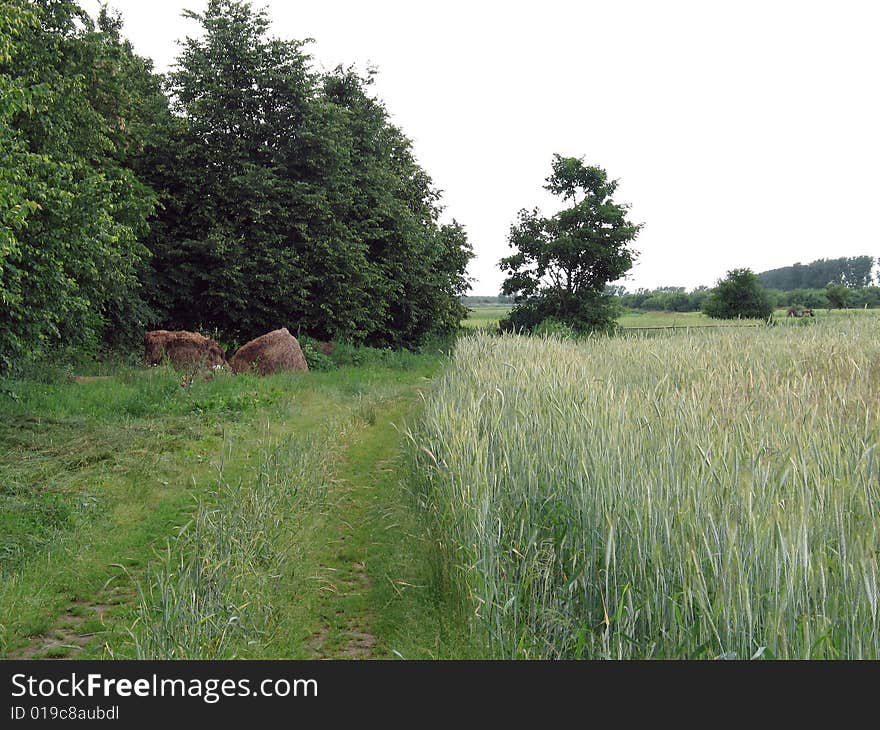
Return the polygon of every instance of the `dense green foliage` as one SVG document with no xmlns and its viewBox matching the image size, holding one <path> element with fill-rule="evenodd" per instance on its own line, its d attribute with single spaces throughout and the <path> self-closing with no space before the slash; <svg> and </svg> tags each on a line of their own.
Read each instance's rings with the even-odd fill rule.
<svg viewBox="0 0 880 730">
<path fill-rule="evenodd" d="M 829 284 L 824 291 L 830 307 L 838 309 L 842 309 L 848 306 L 850 298 L 850 289 L 843 285 L 839 284 Z"/>
<path fill-rule="evenodd" d="M 749 269 L 736 269 L 729 272 L 726 278 L 720 281 L 706 299 L 703 308 L 704 313 L 713 318 L 724 319 L 746 318 L 751 319 L 768 319 L 773 314 L 773 303 L 767 291 L 761 285 L 756 275 Z"/>
<path fill-rule="evenodd" d="M 38 0 L 26 3 L 14 0 L 3 3 L 0 25 L 0 148 L 3 154 L 0 169 L 0 216 L 3 224 L 0 245 L 0 368 L 8 367 L 15 358 L 36 354 L 47 344 L 59 342 L 86 345 L 100 338 L 114 319 L 132 319 L 139 308 L 137 268 L 147 253 L 141 241 L 154 205 L 154 193 L 130 170 L 130 161 L 140 153 L 150 136 L 131 119 L 147 105 L 143 98 L 150 90 L 129 82 L 146 69 L 121 43 L 111 20 L 103 13 L 98 27 L 72 0 Z"/>
<path fill-rule="evenodd" d="M 465 270 L 472 253 L 461 224 L 440 224 L 439 194 L 413 156 L 410 140 L 390 122 L 384 105 L 369 92 L 373 76 L 341 67 L 330 73 L 315 72 L 301 42 L 270 37 L 267 13 L 237 0 L 210 0 L 204 13 L 187 13 L 203 26 L 197 38 L 185 38 L 175 71 L 165 80 L 121 38 L 121 21 L 104 10 L 95 23 L 73 0 L 1 0 L 0 43 L 0 369 L 56 345 L 124 344 L 139 339 L 148 325 L 210 331 L 227 341 L 244 340 L 280 326 L 321 339 L 338 338 L 379 346 L 415 347 L 455 329 L 465 311 L 457 298 L 467 290 Z"/>
<path fill-rule="evenodd" d="M 820 259 L 805 265 L 800 263 L 759 273 L 758 277 L 765 287 L 787 291 L 798 289 L 820 289 L 829 284 L 840 284 L 852 288 L 861 288 L 871 285 L 873 281 L 872 271 L 875 259 L 870 256 L 859 256 L 830 259 Z"/>
<path fill-rule="evenodd" d="M 178 113 L 185 122 L 174 164 L 161 188 L 174 191 L 160 217 L 162 234 L 154 241 L 155 306 L 173 327 L 215 329 L 231 337 L 248 337 L 281 325 L 323 339 L 338 337 L 375 344 L 412 346 L 429 335 L 454 330 L 463 312 L 455 298 L 465 290 L 464 271 L 471 253 L 460 225 L 438 226 L 438 194 L 412 156 L 410 141 L 389 122 L 385 107 L 368 93 L 372 78 L 341 67 L 326 75 L 312 71 L 303 43 L 270 38 L 266 13 L 232 0 L 212 0 L 204 14 L 188 13 L 203 26 L 204 35 L 186 40 L 170 85 Z"/>
<path fill-rule="evenodd" d="M 876 286 L 857 288 L 850 288 L 839 285 L 830 285 L 823 289 L 798 289 L 785 292 L 773 290 L 767 290 L 777 307 L 802 306 L 812 308 L 873 308 L 880 307 L 880 287 Z"/>
<path fill-rule="evenodd" d="M 661 287 L 653 290 L 641 288 L 631 293 L 623 291 L 616 293 L 619 303 L 624 307 L 632 309 L 641 309 L 655 311 L 686 312 L 700 311 L 709 293 L 709 289 L 705 287 L 699 287 L 690 292 L 686 291 L 684 287 Z"/>
<path fill-rule="evenodd" d="M 506 329 L 524 329 L 530 331 L 547 319 L 553 319 L 579 332 L 605 330 L 613 326 L 615 309 L 613 299 L 604 291 L 607 284 L 620 278 L 632 267 L 635 253 L 630 246 L 642 227 L 627 220 L 627 206 L 615 203 L 612 198 L 618 183 L 599 167 L 585 165 L 581 158 L 565 158 L 555 155 L 545 189 L 558 196 L 570 206 L 549 217 L 543 217 L 537 209 L 520 211 L 518 222 L 511 227 L 509 245 L 516 253 L 501 260 L 499 266 L 507 275 L 501 294 L 515 297 L 516 304 L 501 326 Z"/>
</svg>

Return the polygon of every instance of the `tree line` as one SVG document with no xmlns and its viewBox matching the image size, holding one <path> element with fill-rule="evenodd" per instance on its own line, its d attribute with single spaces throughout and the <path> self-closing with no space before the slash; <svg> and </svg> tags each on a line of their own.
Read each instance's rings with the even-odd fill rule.
<svg viewBox="0 0 880 730">
<path fill-rule="evenodd" d="M 873 308 L 880 307 L 880 286 L 867 286 L 859 288 L 852 288 L 836 283 L 820 289 L 797 289 L 786 291 L 767 289 L 767 298 L 773 308 L 791 307 L 822 308 Z M 688 291 L 683 287 L 663 287 L 652 289 L 641 288 L 629 293 L 622 287 L 612 287 L 611 291 L 620 305 L 627 309 L 654 311 L 683 312 L 702 311 L 712 290 L 704 286 Z"/>
<path fill-rule="evenodd" d="M 842 285 L 854 290 L 870 286 L 874 281 L 873 269 L 875 262 L 874 256 L 843 257 L 832 259 L 819 259 L 808 264 L 796 263 L 792 265 L 758 273 L 758 278 L 764 287 L 784 291 L 817 289 L 823 289 L 830 284 Z M 880 258 L 875 259 L 880 266 Z"/>
<path fill-rule="evenodd" d="M 0 359 L 0 368 L 61 343 L 82 347 L 131 344 L 149 327 L 198 329 L 230 341 L 246 339 L 281 325 L 319 339 L 339 338 L 379 346 L 414 347 L 456 328 L 465 310 L 458 299 L 468 288 L 465 270 L 472 253 L 464 228 L 456 222 L 442 224 L 440 194 L 414 157 L 411 141 L 391 122 L 385 105 L 371 92 L 375 74 L 341 66 L 328 73 L 315 70 L 305 42 L 272 37 L 267 13 L 242 0 L 210 0 L 204 13 L 185 13 L 201 27 L 198 36 L 184 38 L 173 72 L 163 76 L 123 38 L 121 18 L 104 8 L 94 20 L 73 0 L 0 0 Z"/>
</svg>

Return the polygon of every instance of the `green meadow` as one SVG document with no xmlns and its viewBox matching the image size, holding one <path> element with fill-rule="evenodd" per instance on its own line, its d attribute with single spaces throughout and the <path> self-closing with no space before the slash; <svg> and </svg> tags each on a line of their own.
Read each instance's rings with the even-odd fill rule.
<svg viewBox="0 0 880 730">
<path fill-rule="evenodd" d="M 309 373 L 186 379 L 169 367 L 145 368 L 133 362 L 45 364 L 0 386 L 0 656 L 7 658 L 878 658 L 878 442 L 880 438 L 880 341 L 876 314 L 850 311 L 756 326 L 659 330 L 651 335 L 568 339 L 515 336 L 465 329 L 451 350 L 417 353 L 340 347 Z M 672 315 L 673 321 L 633 314 L 641 322 L 699 325 L 698 315 Z"/>
<path fill-rule="evenodd" d="M 323 372 L 266 377 L 221 375 L 183 389 L 180 376 L 169 368 L 144 369 L 127 365 L 81 367 L 108 379 L 77 383 L 61 370 L 42 373 L 33 379 L 3 380 L 0 402 L 0 656 L 8 658 L 437 658 L 470 654 L 440 597 L 426 589 L 431 572 L 429 551 L 416 526 L 417 516 L 397 475 L 400 431 L 412 418 L 441 363 L 440 356 L 371 351 L 371 361 Z"/>
</svg>

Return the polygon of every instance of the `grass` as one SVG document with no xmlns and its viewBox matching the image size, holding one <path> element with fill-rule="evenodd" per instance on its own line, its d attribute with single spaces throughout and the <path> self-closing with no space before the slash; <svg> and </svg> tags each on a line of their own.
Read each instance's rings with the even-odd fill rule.
<svg viewBox="0 0 880 730">
<path fill-rule="evenodd" d="M 776 328 L 690 330 L 578 341 L 474 335 L 464 338 L 436 385 L 446 357 L 340 346 L 324 371 L 267 377 L 219 375 L 182 388 L 180 375 L 169 368 L 143 369 L 125 361 L 41 365 L 26 376 L 0 381 L 0 658 L 287 658 L 672 657 L 878 657 L 878 432 L 880 353 L 874 318 L 858 313 L 822 313 L 812 320 L 785 320 Z M 73 373 L 108 377 L 73 383 Z"/>
<path fill-rule="evenodd" d="M 438 556 L 435 579 L 470 608 L 473 635 L 495 657 L 638 658 L 880 658 L 878 557 L 880 552 L 880 343 L 873 318 L 851 315 L 811 321 L 810 326 L 703 330 L 662 334 L 653 338 L 595 338 L 579 342 L 479 335 L 462 340 L 427 404 L 422 425 L 410 434 L 415 471 L 422 475 L 421 495 Z"/>
<path fill-rule="evenodd" d="M 742 322 L 731 320 L 715 320 L 700 312 L 678 312 L 626 310 L 617 320 L 619 326 L 626 328 L 653 327 L 691 327 L 711 325 L 718 326 L 740 326 Z M 495 329 L 498 323 L 511 309 L 506 306 L 482 306 L 470 309 L 468 318 L 462 321 L 462 326 L 468 329 Z M 845 318 L 857 314 L 861 316 L 880 316 L 880 309 L 868 310 L 833 310 L 817 309 L 815 319 L 821 320 L 829 318 L 836 319 Z M 774 311 L 774 320 L 786 320 L 787 308 L 781 308 Z"/>
<path fill-rule="evenodd" d="M 480 329 L 485 328 L 496 328 L 499 321 L 510 311 L 511 307 L 502 305 L 497 306 L 481 306 L 470 309 L 467 318 L 462 321 L 462 326 L 469 329 L 474 328 Z"/>
<path fill-rule="evenodd" d="M 741 325 L 742 322 L 735 320 L 719 320 L 711 318 L 701 312 L 682 312 L 644 311 L 627 310 L 617 321 L 619 326 L 626 328 L 651 327 L 691 327 L 711 325 L 720 326 Z"/>
<path fill-rule="evenodd" d="M 267 377 L 221 375 L 182 389 L 179 374 L 167 368 L 143 369 L 128 364 L 77 364 L 77 369 L 110 379 L 74 384 L 70 366 L 47 368 L 0 384 L 0 657 L 305 658 L 318 655 L 346 657 L 353 626 L 371 637 L 370 656 L 448 656 L 462 631 L 447 627 L 433 595 L 411 586 L 427 586 L 430 561 L 415 507 L 397 474 L 399 427 L 420 408 L 419 393 L 443 362 L 439 356 L 341 347 L 334 370 Z M 329 595 L 321 578 L 351 570 L 356 562 L 369 588 L 357 601 L 344 590 Z M 349 546 L 341 553 L 335 541 L 345 538 Z"/>
</svg>

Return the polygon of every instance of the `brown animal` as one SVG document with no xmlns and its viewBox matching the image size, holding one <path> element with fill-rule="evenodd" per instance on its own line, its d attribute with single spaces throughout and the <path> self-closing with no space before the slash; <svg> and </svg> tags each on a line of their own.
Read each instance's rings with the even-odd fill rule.
<svg viewBox="0 0 880 730">
<path fill-rule="evenodd" d="M 186 331 L 176 331 L 158 330 L 146 333 L 144 341 L 145 347 L 145 360 L 147 365 L 158 365 L 166 356 L 175 367 L 206 367 L 210 368 L 223 367 L 226 363 L 223 351 L 215 341 L 200 334 Z"/>
<path fill-rule="evenodd" d="M 285 327 L 268 333 L 245 344 L 235 353 L 230 362 L 232 370 L 236 373 L 250 372 L 254 369 L 262 375 L 267 375 L 283 371 L 308 371 L 308 365 L 298 342 Z"/>
<path fill-rule="evenodd" d="M 320 341 L 318 344 L 318 349 L 323 355 L 329 356 L 333 354 L 334 350 L 334 346 L 332 342 L 328 342 Z"/>
<path fill-rule="evenodd" d="M 812 309 L 804 309 L 802 312 L 802 316 L 807 316 L 814 317 L 814 310 Z"/>
</svg>

